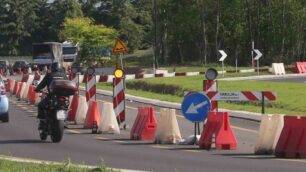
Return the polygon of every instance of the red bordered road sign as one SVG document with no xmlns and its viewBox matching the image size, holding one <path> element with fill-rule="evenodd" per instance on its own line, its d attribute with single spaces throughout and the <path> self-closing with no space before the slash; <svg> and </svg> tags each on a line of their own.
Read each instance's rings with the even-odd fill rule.
<svg viewBox="0 0 306 172">
<path fill-rule="evenodd" d="M 115 54 L 123 53 L 128 52 L 128 49 L 123 42 L 119 39 L 117 39 L 115 44 L 112 50 L 112 53 Z"/>
</svg>

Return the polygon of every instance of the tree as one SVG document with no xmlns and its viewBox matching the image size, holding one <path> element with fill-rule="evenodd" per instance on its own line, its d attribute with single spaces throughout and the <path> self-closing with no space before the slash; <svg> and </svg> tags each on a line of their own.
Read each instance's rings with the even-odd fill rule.
<svg viewBox="0 0 306 172">
<path fill-rule="evenodd" d="M 70 18 L 83 17 L 83 12 L 82 12 L 80 4 L 75 0 L 55 0 L 54 2 L 47 5 L 47 9 L 42 17 L 44 23 L 43 24 L 41 32 L 48 36 L 43 40 L 46 41 L 63 41 L 65 40 L 60 40 L 59 35 L 61 28 L 62 30 L 62 25 L 65 19 L 66 18 Z"/>
<path fill-rule="evenodd" d="M 114 41 L 118 35 L 117 31 L 115 29 L 109 28 L 103 25 L 97 25 L 93 24 L 93 21 L 88 18 L 67 18 L 64 23 L 63 28 L 61 32 L 61 37 L 66 40 L 71 41 L 76 44 L 76 43 L 80 43 L 80 61 L 89 65 L 93 65 L 94 63 L 99 61 L 102 56 L 101 51 L 106 49 L 110 50 L 114 43 Z"/>
<path fill-rule="evenodd" d="M 5 55 L 15 55 L 19 54 L 23 46 L 23 41 L 27 38 L 31 37 L 31 33 L 38 27 L 37 22 L 37 16 L 34 11 L 38 5 L 41 1 L 37 0 L 32 1 L 22 0 L 17 0 L 13 1 L 9 0 L 3 0 L 0 4 L 0 31 L 1 29 L 0 36 L 0 54 Z"/>
</svg>

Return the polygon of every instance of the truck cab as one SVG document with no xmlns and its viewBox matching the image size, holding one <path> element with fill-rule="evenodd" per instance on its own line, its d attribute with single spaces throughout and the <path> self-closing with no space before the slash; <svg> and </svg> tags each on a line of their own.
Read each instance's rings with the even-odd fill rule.
<svg viewBox="0 0 306 172">
<path fill-rule="evenodd" d="M 41 70 L 42 69 L 47 66 L 50 66 L 53 62 L 57 62 L 61 64 L 62 66 L 63 62 L 63 52 L 62 43 L 54 42 L 45 42 L 41 43 L 35 43 L 32 45 L 33 55 L 33 64 L 38 66 Z"/>
<path fill-rule="evenodd" d="M 75 62 L 77 57 L 77 53 L 78 49 L 77 46 L 74 45 L 70 42 L 66 41 L 62 43 L 63 47 L 63 61 L 66 62 Z"/>
</svg>

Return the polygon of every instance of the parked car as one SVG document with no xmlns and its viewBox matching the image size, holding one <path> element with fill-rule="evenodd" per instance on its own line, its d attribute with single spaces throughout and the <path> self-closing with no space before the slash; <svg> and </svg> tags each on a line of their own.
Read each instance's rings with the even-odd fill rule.
<svg viewBox="0 0 306 172">
<path fill-rule="evenodd" d="M 8 122 L 9 120 L 9 106 L 8 99 L 6 95 L 6 91 L 4 82 L 1 76 L 0 78 L 0 120 L 3 122 Z"/>
<path fill-rule="evenodd" d="M 28 62 L 24 61 L 16 61 L 13 66 L 12 69 L 13 67 L 13 72 L 18 72 L 19 71 L 20 72 L 28 69 L 29 67 L 29 66 Z"/>
</svg>

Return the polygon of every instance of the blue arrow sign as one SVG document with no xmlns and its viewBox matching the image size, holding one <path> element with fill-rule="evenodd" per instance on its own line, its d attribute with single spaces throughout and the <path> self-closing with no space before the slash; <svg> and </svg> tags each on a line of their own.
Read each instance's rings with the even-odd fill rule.
<svg viewBox="0 0 306 172">
<path fill-rule="evenodd" d="M 207 114 L 210 109 L 211 109 L 211 105 L 210 100 L 206 95 L 202 93 L 197 92 L 186 96 L 183 101 L 181 106 L 184 117 L 189 120 L 193 122 L 200 122 L 204 121 L 207 117 Z"/>
</svg>

